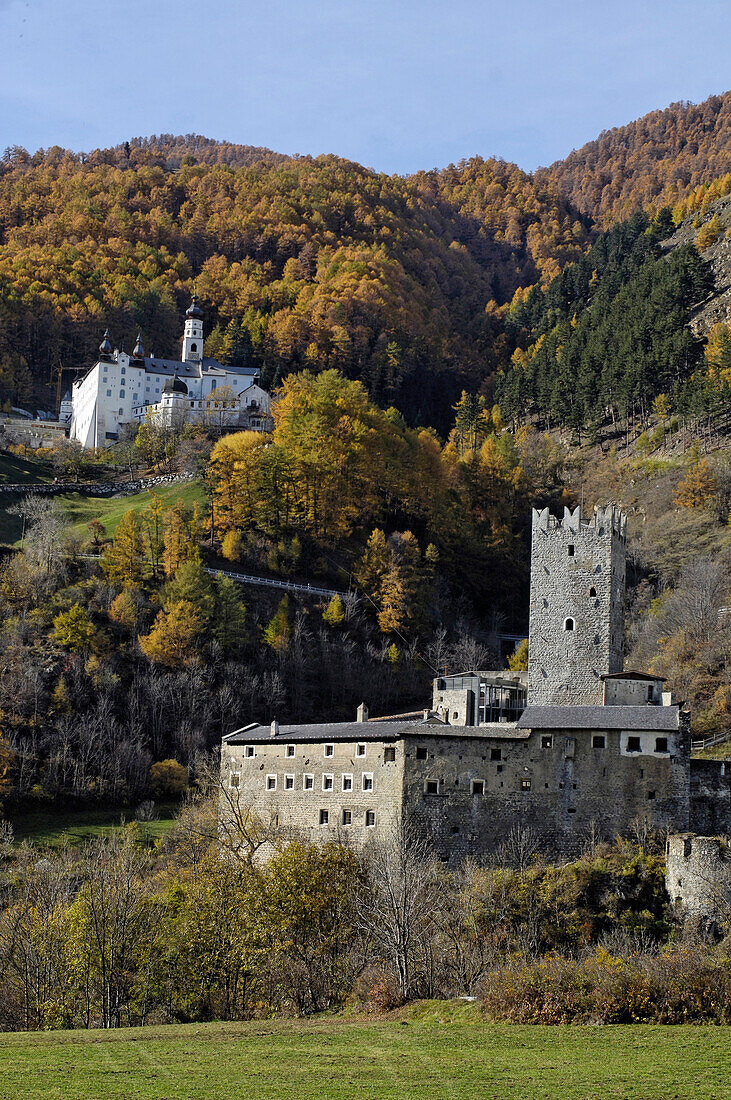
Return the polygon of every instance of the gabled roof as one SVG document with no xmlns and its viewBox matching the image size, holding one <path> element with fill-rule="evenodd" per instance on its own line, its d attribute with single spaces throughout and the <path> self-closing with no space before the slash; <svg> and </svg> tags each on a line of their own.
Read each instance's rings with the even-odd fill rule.
<svg viewBox="0 0 731 1100">
<path fill-rule="evenodd" d="M 666 706 L 639 706 L 633 705 L 621 706 L 528 706 L 517 721 L 517 728 L 538 730 L 545 729 L 626 730 L 675 730 L 679 728 L 679 709 L 678 705 Z"/>
</svg>

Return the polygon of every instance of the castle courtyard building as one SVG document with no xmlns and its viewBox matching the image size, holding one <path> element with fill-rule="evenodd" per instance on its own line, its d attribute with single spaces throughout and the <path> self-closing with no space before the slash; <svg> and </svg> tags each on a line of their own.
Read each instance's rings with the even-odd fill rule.
<svg viewBox="0 0 731 1100">
<path fill-rule="evenodd" d="M 690 760 L 690 717 L 655 676 L 622 668 L 626 521 L 617 508 L 597 509 L 589 520 L 567 509 L 561 520 L 542 510 L 533 513 L 528 673 L 471 671 L 434 678 L 432 706 L 419 718 L 369 720 L 363 705 L 355 722 L 293 725 L 251 724 L 223 737 L 221 759 L 222 815 L 233 798 L 250 808 L 271 836 L 313 842 L 336 839 L 359 846 L 409 820 L 445 862 L 493 856 L 513 830 L 529 830 L 539 849 L 549 857 L 571 856 L 581 851 L 590 836 L 609 839 L 629 832 L 638 819 L 657 829 L 706 831 L 729 823 L 731 779 L 723 766 Z"/>
</svg>

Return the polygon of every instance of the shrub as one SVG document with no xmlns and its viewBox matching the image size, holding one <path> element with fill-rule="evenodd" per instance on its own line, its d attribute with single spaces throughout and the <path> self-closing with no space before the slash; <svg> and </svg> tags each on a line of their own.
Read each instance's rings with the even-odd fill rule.
<svg viewBox="0 0 731 1100">
<path fill-rule="evenodd" d="M 519 1023 L 555 1024 L 560 1023 L 654 1023 L 673 1024 L 702 1022 L 724 1024 L 731 1022 L 731 959 L 716 951 L 679 947 L 657 955 L 638 954 L 625 957 L 616 956 L 601 948 L 581 960 L 552 955 L 520 962 L 511 962 L 490 972 L 483 981 L 481 993 L 487 1016 Z"/>
</svg>

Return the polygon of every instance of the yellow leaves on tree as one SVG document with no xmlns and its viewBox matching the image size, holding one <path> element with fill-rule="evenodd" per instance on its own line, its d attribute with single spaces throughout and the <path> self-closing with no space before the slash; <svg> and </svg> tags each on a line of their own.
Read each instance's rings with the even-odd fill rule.
<svg viewBox="0 0 731 1100">
<path fill-rule="evenodd" d="M 89 647 L 96 632 L 85 610 L 80 604 L 76 603 L 68 610 L 57 615 L 54 619 L 54 637 L 56 642 L 72 652 L 81 652 Z"/>
<path fill-rule="evenodd" d="M 263 636 L 263 642 L 280 655 L 286 653 L 290 643 L 292 632 L 292 627 L 289 615 L 289 598 L 285 595 L 281 601 L 276 613 L 265 629 Z"/>
<path fill-rule="evenodd" d="M 516 648 L 514 652 L 508 657 L 508 668 L 512 671 L 528 671 L 528 639 L 523 639 Z"/>
<path fill-rule="evenodd" d="M 145 566 L 145 548 L 140 520 L 135 510 L 129 510 L 123 517 L 116 530 L 111 544 L 105 551 L 102 563 L 102 568 L 110 580 L 124 585 L 138 584 L 143 578 Z"/>
<path fill-rule="evenodd" d="M 203 630 L 204 620 L 197 608 L 190 601 L 180 600 L 168 609 L 158 613 L 150 633 L 138 638 L 140 647 L 149 660 L 170 667 L 178 667 L 195 654 L 198 640 Z"/>
<path fill-rule="evenodd" d="M 150 769 L 150 779 L 154 792 L 159 796 L 179 796 L 185 791 L 188 785 L 188 769 L 174 759 L 167 759 L 153 764 Z"/>
<path fill-rule="evenodd" d="M 706 459 L 701 459 L 693 466 L 689 470 L 685 478 L 678 484 L 674 500 L 676 505 L 688 509 L 705 508 L 711 505 L 717 492 L 717 484 L 712 471 Z"/>
</svg>

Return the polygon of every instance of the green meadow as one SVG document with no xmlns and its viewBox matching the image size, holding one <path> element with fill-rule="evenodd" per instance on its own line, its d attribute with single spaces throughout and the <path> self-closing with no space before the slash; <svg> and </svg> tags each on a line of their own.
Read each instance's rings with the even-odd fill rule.
<svg viewBox="0 0 731 1100">
<path fill-rule="evenodd" d="M 113 1031 L 4 1034 L 0 1038 L 0 1100 L 17 1100 L 21 1097 L 123 1100 L 499 1100 L 723 1100 L 729 1096 L 728 1067 L 729 1028 L 636 1026 L 614 1027 L 532 1027 L 485 1024 L 476 1007 L 431 1002 L 386 1019 L 338 1016 L 311 1019 L 180 1025 Z"/>
<path fill-rule="evenodd" d="M 104 525 L 107 535 L 111 536 L 125 513 L 130 510 L 139 511 L 150 505 L 151 490 L 144 490 L 138 493 L 107 498 L 72 492 L 57 495 L 52 498 L 61 510 L 74 534 L 84 540 L 89 537 L 88 524 L 97 519 Z M 160 486 L 153 491 L 168 507 L 172 507 L 179 498 L 190 508 L 194 503 L 203 504 L 204 498 L 202 483 L 196 481 Z M 22 518 L 10 513 L 6 508 L 0 508 L 0 544 L 8 546 L 19 546 L 22 532 Z"/>
</svg>

